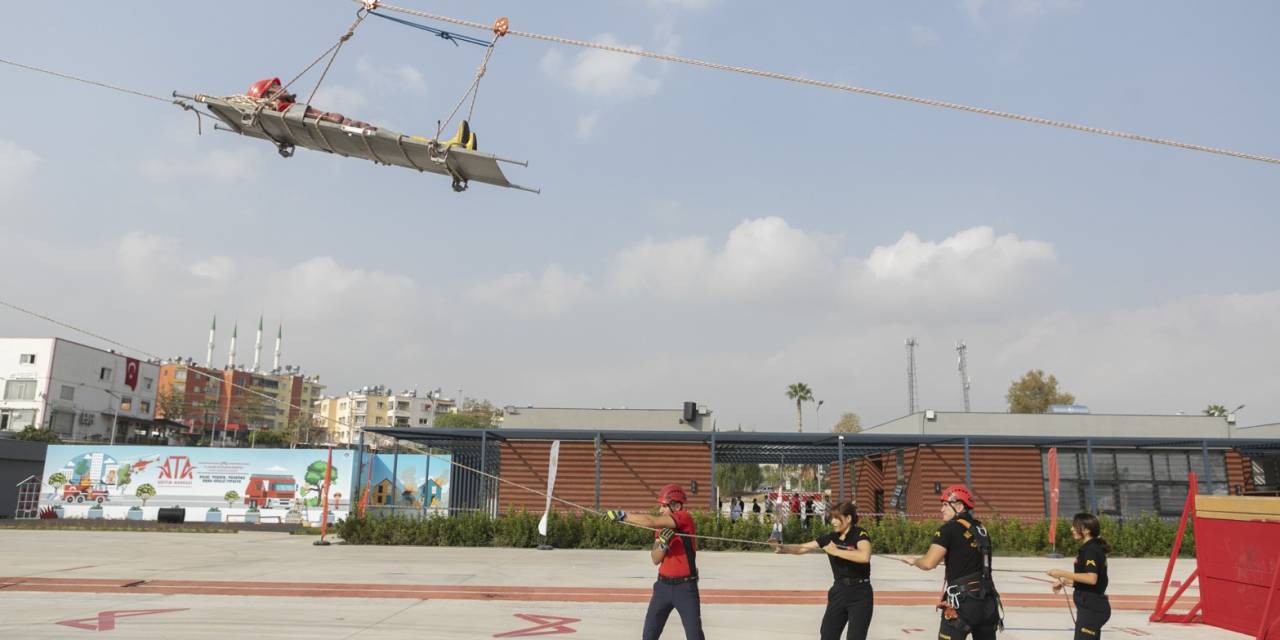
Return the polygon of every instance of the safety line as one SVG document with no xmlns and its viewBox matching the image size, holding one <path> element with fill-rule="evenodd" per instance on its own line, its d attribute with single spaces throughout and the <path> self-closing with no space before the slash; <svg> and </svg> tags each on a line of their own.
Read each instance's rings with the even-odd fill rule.
<svg viewBox="0 0 1280 640">
<path fill-rule="evenodd" d="M 1279 165 L 1278 158 L 1195 144 L 1039 117 L 886 91 L 739 66 L 711 62 L 698 59 L 551 35 L 509 30 L 510 35 L 565 45 L 588 48 L 764 78 L 785 81 L 827 89 L 859 94 L 1012 120 L 1026 123 L 1053 127 L 1159 145 Z M 473 21 L 438 15 L 379 2 L 378 8 L 437 21 L 486 30 L 492 26 Z M 362 5 L 363 0 L 352 0 Z"/>
<path fill-rule="evenodd" d="M 142 349 L 117 341 L 100 334 L 21 306 L 0 298 L 0 305 L 7 308 L 99 340 L 111 345 L 143 355 L 151 359 L 162 360 L 160 356 Z M 604 516 L 605 512 L 561 498 L 522 484 L 457 462 L 450 456 L 450 464 L 457 467 L 557 502 L 596 516 Z M 188 368 L 189 372 L 231 387 L 276 403 L 279 399 L 247 386 L 234 383 L 227 383 L 224 377 L 211 375 L 196 368 Z M 693 534 L 677 534 L 682 537 L 761 546 L 772 546 L 772 542 Z M 656 532 L 661 529 L 624 521 L 620 524 Z M 296 404 L 289 403 L 284 406 L 314 415 L 313 411 Z M 320 419 L 333 424 L 338 424 L 337 419 L 322 415 Z M 873 553 L 872 555 L 902 561 L 897 556 Z"/>
</svg>

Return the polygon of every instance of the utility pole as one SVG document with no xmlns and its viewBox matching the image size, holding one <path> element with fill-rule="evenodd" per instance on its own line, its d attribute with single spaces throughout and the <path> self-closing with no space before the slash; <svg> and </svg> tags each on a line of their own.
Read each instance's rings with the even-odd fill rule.
<svg viewBox="0 0 1280 640">
<path fill-rule="evenodd" d="M 910 337 L 905 342 L 907 353 L 907 379 L 908 393 L 909 415 L 916 412 L 917 391 L 916 380 L 916 367 L 915 352 L 918 342 L 914 337 Z"/>
<path fill-rule="evenodd" d="M 966 413 L 971 411 L 970 396 L 970 380 L 967 371 L 967 346 L 964 340 L 957 341 L 956 349 L 958 356 L 958 369 L 962 385 L 964 406 L 964 410 Z"/>
</svg>

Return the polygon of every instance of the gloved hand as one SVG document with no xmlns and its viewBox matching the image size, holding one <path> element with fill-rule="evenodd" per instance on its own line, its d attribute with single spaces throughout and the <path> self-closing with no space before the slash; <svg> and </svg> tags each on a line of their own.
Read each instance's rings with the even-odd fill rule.
<svg viewBox="0 0 1280 640">
<path fill-rule="evenodd" d="M 605 516 L 610 520 L 616 522 L 622 522 L 626 516 L 626 512 L 620 509 L 615 510 L 609 510 L 605 512 Z"/>
<path fill-rule="evenodd" d="M 663 528 L 659 533 L 657 540 L 661 548 L 665 551 L 669 548 L 671 539 L 674 537 L 675 533 L 672 529 L 667 528 Z"/>
</svg>

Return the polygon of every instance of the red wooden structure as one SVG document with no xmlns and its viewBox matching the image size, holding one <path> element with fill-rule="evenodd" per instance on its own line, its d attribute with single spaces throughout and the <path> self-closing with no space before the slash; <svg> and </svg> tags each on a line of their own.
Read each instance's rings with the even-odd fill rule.
<svg viewBox="0 0 1280 640">
<path fill-rule="evenodd" d="M 1253 636 L 1257 640 L 1280 640 L 1280 499 L 1230 496 L 1198 496 L 1195 473 L 1189 475 L 1189 490 L 1183 513 L 1151 621 L 1179 623 L 1199 622 Z M 1196 541 L 1196 567 L 1173 595 L 1165 599 L 1189 518 L 1193 522 Z M 1170 613 L 1172 606 L 1197 579 L 1200 583 L 1199 598 L 1185 613 Z"/>
</svg>

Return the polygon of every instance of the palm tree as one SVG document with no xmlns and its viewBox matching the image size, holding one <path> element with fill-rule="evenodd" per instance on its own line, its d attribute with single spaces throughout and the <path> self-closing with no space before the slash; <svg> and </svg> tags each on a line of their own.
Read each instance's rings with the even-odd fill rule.
<svg viewBox="0 0 1280 640">
<path fill-rule="evenodd" d="M 812 402 L 814 398 L 812 390 L 806 383 L 796 383 L 791 385 L 787 389 L 786 394 L 789 399 L 795 400 L 797 415 L 797 431 L 802 433 L 802 402 Z"/>
</svg>

